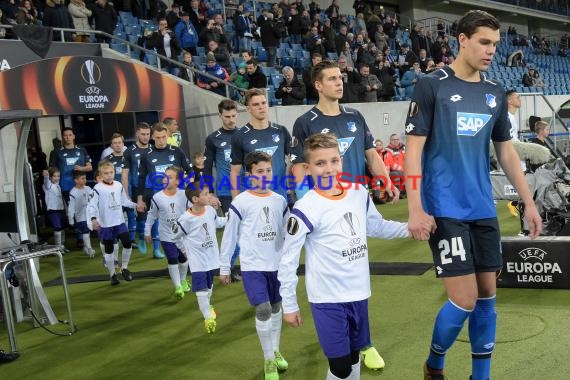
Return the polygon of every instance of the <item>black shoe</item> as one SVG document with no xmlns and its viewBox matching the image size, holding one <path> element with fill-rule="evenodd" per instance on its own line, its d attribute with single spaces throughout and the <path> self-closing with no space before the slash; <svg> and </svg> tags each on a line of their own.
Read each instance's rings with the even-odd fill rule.
<svg viewBox="0 0 570 380">
<path fill-rule="evenodd" d="M 230 279 L 231 277 L 231 282 L 241 282 L 242 280 L 242 276 L 240 275 L 240 271 L 234 268 L 234 269 L 231 270 Z"/>
<path fill-rule="evenodd" d="M 13 361 L 17 359 L 20 355 L 20 353 L 16 351 L 8 352 L 6 352 L 2 350 L 0 350 L 0 363 L 5 363 Z"/>
<path fill-rule="evenodd" d="M 124 268 L 126 269 L 122 269 L 121 272 L 122 276 L 125 281 L 132 281 L 133 279 L 131 272 L 128 269 Z"/>
<path fill-rule="evenodd" d="M 116 274 L 113 274 L 111 277 L 111 285 L 116 285 L 120 284 L 120 281 L 118 279 Z"/>
</svg>

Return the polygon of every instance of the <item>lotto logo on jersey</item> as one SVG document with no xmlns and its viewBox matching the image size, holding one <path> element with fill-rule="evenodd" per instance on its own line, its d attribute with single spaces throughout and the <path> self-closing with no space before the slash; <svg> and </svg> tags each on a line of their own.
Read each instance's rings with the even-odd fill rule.
<svg viewBox="0 0 570 380">
<path fill-rule="evenodd" d="M 493 115 L 485 114 L 467 113 L 457 112 L 457 136 L 474 136 L 488 123 L 492 116 Z"/>
<path fill-rule="evenodd" d="M 278 147 L 279 146 L 271 146 L 273 147 L 268 147 L 256 149 L 256 151 L 259 151 L 264 152 L 270 155 L 271 156 L 277 151 Z"/>
<path fill-rule="evenodd" d="M 346 138 L 338 138 L 337 140 L 339 144 L 339 148 L 341 157 L 345 154 L 345 152 L 349 149 L 355 138 L 356 137 L 348 137 Z"/>
</svg>

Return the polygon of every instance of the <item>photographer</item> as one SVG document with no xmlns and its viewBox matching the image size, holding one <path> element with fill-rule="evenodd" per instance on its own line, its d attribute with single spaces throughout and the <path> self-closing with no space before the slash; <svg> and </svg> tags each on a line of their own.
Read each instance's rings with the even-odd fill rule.
<svg viewBox="0 0 570 380">
<path fill-rule="evenodd" d="M 284 79 L 275 93 L 275 97 L 278 99 L 282 99 L 282 106 L 295 105 L 302 105 L 305 98 L 306 93 L 304 84 L 298 80 L 292 68 L 286 65 L 282 70 L 283 75 Z"/>
<path fill-rule="evenodd" d="M 321 36 L 317 27 L 313 26 L 310 31 L 307 37 L 307 49 L 311 54 L 317 53 L 324 57 L 326 56 L 326 50 L 324 44 L 324 38 Z"/>
<path fill-rule="evenodd" d="M 207 46 L 209 41 L 215 41 L 218 45 L 222 45 L 227 46 L 227 40 L 220 25 L 217 25 L 214 19 L 209 19 L 207 23 L 205 28 L 200 32 L 199 39 L 201 46 Z"/>
<path fill-rule="evenodd" d="M 168 27 L 166 19 L 163 18 L 159 20 L 159 27 L 158 31 L 153 32 L 146 44 L 147 49 L 156 49 L 157 53 L 172 59 L 176 60 L 181 51 L 179 44 L 172 31 Z M 165 60 L 161 60 L 161 68 L 166 71 L 175 76 L 178 76 L 179 72 L 179 68 L 173 64 Z"/>
</svg>

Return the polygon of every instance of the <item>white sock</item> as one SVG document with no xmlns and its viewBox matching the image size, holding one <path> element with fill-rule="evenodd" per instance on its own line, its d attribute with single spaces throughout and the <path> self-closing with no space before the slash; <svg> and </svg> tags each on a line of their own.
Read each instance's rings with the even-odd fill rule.
<svg viewBox="0 0 570 380">
<path fill-rule="evenodd" d="M 359 361 L 356 363 L 352 365 L 352 371 L 350 376 L 349 379 L 354 380 L 360 380 L 361 363 L 359 358 Z"/>
<path fill-rule="evenodd" d="M 54 231 L 54 243 L 56 246 L 60 246 L 63 245 L 62 240 L 62 231 Z"/>
<path fill-rule="evenodd" d="M 279 312 L 271 314 L 271 334 L 273 347 L 273 351 L 275 352 L 279 351 L 280 342 L 280 338 L 282 323 L 282 311 L 280 308 Z"/>
<path fill-rule="evenodd" d="M 272 339 L 271 334 L 271 318 L 265 321 L 261 321 L 255 318 L 256 329 L 264 355 L 264 359 L 267 360 L 275 359 L 275 355 L 273 349 Z"/>
<path fill-rule="evenodd" d="M 61 230 L 60 233 L 61 231 L 61 245 L 65 246 L 65 230 Z"/>
<path fill-rule="evenodd" d="M 202 312 L 204 319 L 209 319 L 211 316 L 210 305 L 207 291 L 200 291 L 196 292 L 197 299 L 200 311 Z"/>
<path fill-rule="evenodd" d="M 213 290 L 213 285 L 214 287 L 213 283 L 212 285 L 208 290 L 208 298 L 210 301 L 212 296 Z"/>
<path fill-rule="evenodd" d="M 123 269 L 127 269 L 129 264 L 132 251 L 132 248 L 124 248 L 123 246 L 122 255 L 122 264 L 121 268 Z"/>
<path fill-rule="evenodd" d="M 327 372 L 326 380 L 344 380 L 340 378 L 336 376 L 331 373 L 330 368 L 329 368 Z M 352 379 L 352 373 L 348 378 L 344 379 L 345 380 Z"/>
<path fill-rule="evenodd" d="M 118 262 L 119 254 L 119 246 L 118 242 L 117 242 L 113 244 L 113 260 L 117 262 Z"/>
<path fill-rule="evenodd" d="M 82 234 L 84 243 L 84 247 L 90 251 L 92 249 L 91 240 L 90 242 L 90 237 L 89 233 L 84 233 L 86 234 Z"/>
<path fill-rule="evenodd" d="M 111 276 L 115 274 L 115 269 L 113 257 L 113 254 L 110 254 L 104 253 L 105 263 L 110 275 Z"/>
<path fill-rule="evenodd" d="M 105 248 L 103 243 L 101 241 L 99 244 L 101 251 L 101 252 L 104 257 L 105 253 Z"/>
<path fill-rule="evenodd" d="M 180 281 L 184 280 L 187 278 L 188 268 L 188 261 L 186 261 L 186 262 L 178 264 L 179 278 Z M 172 279 L 172 276 L 171 277 Z"/>
<path fill-rule="evenodd" d="M 180 285 L 181 280 L 180 276 L 179 267 L 178 269 L 179 264 L 168 264 L 168 271 L 171 279 L 175 288 L 178 288 L 181 284 Z"/>
</svg>

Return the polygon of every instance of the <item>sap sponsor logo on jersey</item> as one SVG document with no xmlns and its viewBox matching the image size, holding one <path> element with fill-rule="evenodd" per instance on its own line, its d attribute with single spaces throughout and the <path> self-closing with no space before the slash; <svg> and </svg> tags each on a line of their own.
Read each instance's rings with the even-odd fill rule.
<svg viewBox="0 0 570 380">
<path fill-rule="evenodd" d="M 231 162 L 231 149 L 226 149 L 223 151 L 224 155 L 224 160 L 227 162 Z"/>
<path fill-rule="evenodd" d="M 256 151 L 258 151 L 266 153 L 271 156 L 277 151 L 278 147 L 279 146 L 271 146 L 273 147 L 268 147 L 256 149 Z"/>
<path fill-rule="evenodd" d="M 530 247 L 522 250 L 518 253 L 523 262 L 506 262 L 506 269 L 507 273 L 516 274 L 516 280 L 520 283 L 552 283 L 554 279 L 553 276 L 563 274 L 561 267 L 557 262 L 544 261 L 548 254 L 547 252 L 539 248 Z"/>
<path fill-rule="evenodd" d="M 487 114 L 467 113 L 461 112 L 457 112 L 457 136 L 474 136 L 481 130 L 482 130 L 489 121 L 493 115 Z"/>
<path fill-rule="evenodd" d="M 353 142 L 355 138 L 356 137 L 347 137 L 345 138 L 339 138 L 337 139 L 339 146 L 340 153 L 341 157 L 343 156 L 350 147 Z"/>
<path fill-rule="evenodd" d="M 7 59 L 3 59 L 1 60 L 0 61 L 0 71 L 3 71 L 11 69 L 11 67 Z"/>
</svg>

